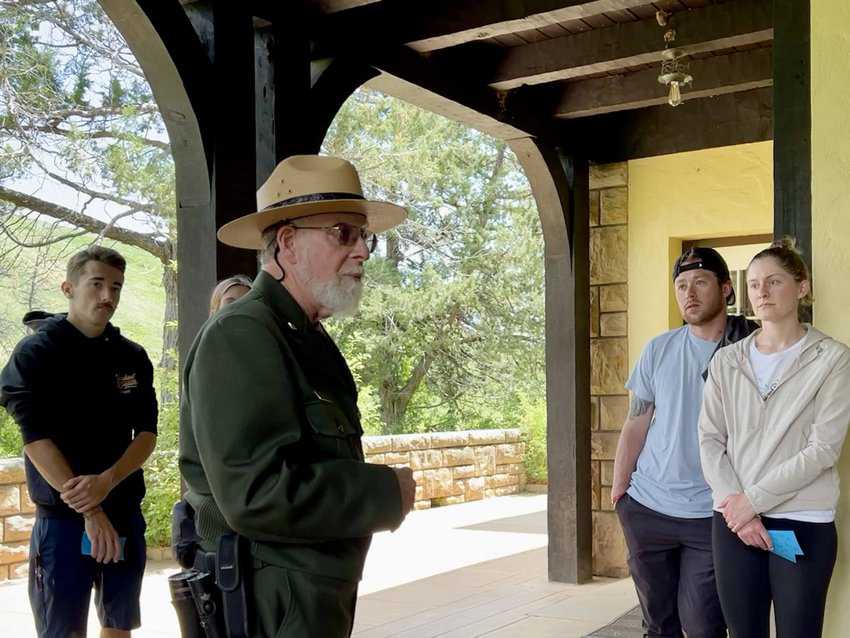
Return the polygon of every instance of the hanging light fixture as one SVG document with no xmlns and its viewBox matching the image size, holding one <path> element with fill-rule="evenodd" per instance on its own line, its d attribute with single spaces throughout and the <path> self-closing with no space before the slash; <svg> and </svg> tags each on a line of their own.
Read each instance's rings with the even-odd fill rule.
<svg viewBox="0 0 850 638">
<path fill-rule="evenodd" d="M 658 78 L 658 82 L 668 87 L 668 102 L 671 106 L 675 107 L 681 104 L 683 100 L 681 93 L 681 87 L 684 85 L 689 85 L 693 80 L 692 76 L 687 72 L 689 65 L 681 60 L 683 53 L 677 49 L 666 49 L 663 53 L 662 70 Z"/>
<path fill-rule="evenodd" d="M 665 48 L 662 54 L 662 64 L 661 73 L 658 77 L 658 82 L 668 87 L 668 104 L 674 107 L 682 104 L 683 100 L 681 92 L 681 88 L 692 83 L 693 78 L 689 73 L 689 63 L 683 60 L 685 52 L 672 46 L 676 38 L 676 30 L 670 27 L 664 34 Z M 662 10 L 657 12 L 656 18 L 660 26 L 667 26 L 670 14 Z"/>
</svg>

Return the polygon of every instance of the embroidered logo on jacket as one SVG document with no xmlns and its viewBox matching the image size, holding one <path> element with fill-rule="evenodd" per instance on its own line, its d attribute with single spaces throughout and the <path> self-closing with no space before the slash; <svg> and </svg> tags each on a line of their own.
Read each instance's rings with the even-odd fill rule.
<svg viewBox="0 0 850 638">
<path fill-rule="evenodd" d="M 130 392 L 138 387 L 138 381 L 135 373 L 121 374 L 116 374 L 116 385 L 119 392 L 123 394 L 129 394 Z"/>
</svg>

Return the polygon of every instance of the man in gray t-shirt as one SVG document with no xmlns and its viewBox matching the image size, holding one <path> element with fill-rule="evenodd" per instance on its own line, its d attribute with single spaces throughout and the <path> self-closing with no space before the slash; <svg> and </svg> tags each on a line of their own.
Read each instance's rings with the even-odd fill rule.
<svg viewBox="0 0 850 638">
<path fill-rule="evenodd" d="M 631 392 L 630 411 L 622 430 L 615 459 L 612 500 L 624 531 L 629 553 L 629 566 L 642 607 L 647 637 L 681 637 L 684 630 L 689 638 L 725 638 L 726 627 L 716 590 L 711 548 L 712 498 L 701 470 L 698 439 L 698 421 L 706 372 L 710 360 L 718 348 L 748 335 L 756 325 L 742 317 L 726 317 L 726 305 L 735 301 L 727 264 L 712 248 L 693 248 L 682 254 L 674 264 L 673 279 L 677 302 L 685 325 L 653 338 L 645 347 L 626 385 Z"/>
</svg>

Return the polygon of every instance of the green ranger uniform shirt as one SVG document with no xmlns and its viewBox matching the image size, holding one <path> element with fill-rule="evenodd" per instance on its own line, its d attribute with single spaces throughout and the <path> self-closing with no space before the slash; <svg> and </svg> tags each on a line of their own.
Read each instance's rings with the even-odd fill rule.
<svg viewBox="0 0 850 638">
<path fill-rule="evenodd" d="M 180 469 L 187 487 L 186 498 L 196 510 L 196 526 L 207 550 L 213 549 L 220 534 L 233 530 L 250 540 L 253 556 L 272 565 L 348 580 L 359 580 L 373 532 L 397 528 L 402 519 L 400 489 L 392 467 L 364 463 L 356 386 L 344 358 L 320 324 L 312 324 L 285 288 L 266 272 L 260 272 L 250 292 L 209 319 L 195 340 L 184 367 L 180 433 Z"/>
</svg>

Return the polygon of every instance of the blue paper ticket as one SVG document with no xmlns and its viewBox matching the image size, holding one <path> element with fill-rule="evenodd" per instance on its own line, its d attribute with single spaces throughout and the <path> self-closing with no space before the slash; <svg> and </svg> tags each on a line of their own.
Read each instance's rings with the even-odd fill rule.
<svg viewBox="0 0 850 638">
<path fill-rule="evenodd" d="M 796 556 L 800 556 L 804 555 L 794 532 L 790 530 L 767 530 L 770 536 L 773 544 L 773 553 L 789 561 L 796 563 Z"/>
</svg>

